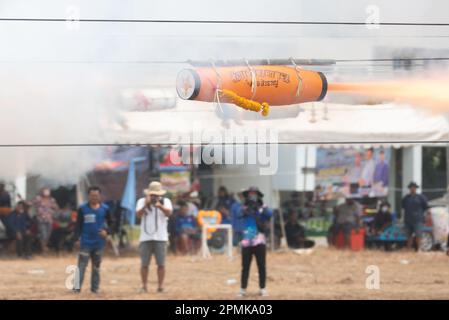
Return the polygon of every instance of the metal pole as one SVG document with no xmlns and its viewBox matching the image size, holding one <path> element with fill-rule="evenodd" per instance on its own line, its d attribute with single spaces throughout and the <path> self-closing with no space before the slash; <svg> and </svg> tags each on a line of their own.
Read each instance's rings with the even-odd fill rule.
<svg viewBox="0 0 449 320">
<path fill-rule="evenodd" d="M 275 251 L 275 238 L 274 240 L 275 234 L 275 229 L 274 231 L 275 225 L 275 221 L 274 213 L 272 217 L 270 220 L 270 248 L 272 252 Z M 279 192 L 278 190 L 274 190 L 273 185 L 273 176 L 271 176 L 270 179 L 270 189 L 272 190 L 271 195 L 271 199 L 273 200 L 274 193 L 275 195 L 276 193 L 276 200 L 280 199 L 279 198 Z M 271 202 L 271 208 L 275 207 L 274 206 L 274 201 L 272 201 Z M 280 206 L 278 205 L 277 205 L 278 207 Z"/>
<path fill-rule="evenodd" d="M 302 200 L 301 207 L 302 214 L 304 213 L 305 207 L 305 202 L 306 198 L 305 195 L 306 191 L 307 175 L 308 157 L 308 146 L 305 146 L 305 157 L 303 173 L 303 187 L 301 199 Z"/>
<path fill-rule="evenodd" d="M 449 143 L 446 147 L 446 175 L 447 187 L 448 189 L 449 187 Z M 449 191 L 447 188 L 446 192 L 447 193 L 449 193 Z"/>
<path fill-rule="evenodd" d="M 233 230 L 231 225 L 227 225 L 228 233 L 228 255 L 230 259 L 232 259 L 233 251 L 233 241 L 232 237 L 233 233 Z"/>
</svg>

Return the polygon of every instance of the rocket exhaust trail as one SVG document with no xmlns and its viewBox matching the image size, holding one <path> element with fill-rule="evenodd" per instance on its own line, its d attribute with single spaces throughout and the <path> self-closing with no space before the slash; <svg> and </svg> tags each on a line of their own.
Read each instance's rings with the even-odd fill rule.
<svg viewBox="0 0 449 320">
<path fill-rule="evenodd" d="M 362 96 L 368 98 L 407 104 L 424 109 L 433 113 L 442 113 L 449 112 L 449 77 L 434 77 L 430 78 L 413 78 L 397 80 L 371 82 L 349 83 L 329 83 L 328 88 L 328 92 Z"/>
</svg>

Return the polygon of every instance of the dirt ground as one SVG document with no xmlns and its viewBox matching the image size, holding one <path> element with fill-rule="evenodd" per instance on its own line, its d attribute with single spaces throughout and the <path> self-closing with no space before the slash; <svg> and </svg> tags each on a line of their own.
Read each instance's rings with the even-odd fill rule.
<svg viewBox="0 0 449 320">
<path fill-rule="evenodd" d="M 269 299 L 449 299 L 449 257 L 441 252 L 418 253 L 408 252 L 390 252 L 374 251 L 352 252 L 318 247 L 308 254 L 299 254 L 290 251 L 268 253 L 268 274 L 267 287 L 269 291 Z M 240 261 L 238 255 L 233 261 L 222 255 L 214 255 L 208 261 L 198 256 L 167 256 L 166 293 L 156 294 L 156 268 L 150 268 L 150 292 L 146 294 L 138 294 L 139 282 L 139 259 L 137 255 L 116 258 L 111 256 L 106 256 L 102 265 L 101 293 L 94 295 L 88 291 L 90 270 L 87 275 L 83 293 L 75 295 L 65 287 L 66 279 L 69 275 L 66 271 L 66 267 L 76 262 L 76 255 L 67 255 L 60 257 L 36 257 L 31 260 L 4 257 L 0 259 L 0 299 L 187 299 L 235 299 L 239 288 L 239 277 Z M 370 265 L 379 266 L 380 276 L 380 289 L 367 289 L 365 283 L 368 276 L 365 269 Z M 253 260 L 247 299 L 257 299 L 257 269 Z"/>
</svg>

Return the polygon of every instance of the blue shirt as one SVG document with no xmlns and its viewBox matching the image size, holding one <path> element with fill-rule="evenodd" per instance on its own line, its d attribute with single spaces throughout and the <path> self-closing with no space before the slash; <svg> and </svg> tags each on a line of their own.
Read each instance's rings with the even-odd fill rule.
<svg viewBox="0 0 449 320">
<path fill-rule="evenodd" d="M 221 224 L 228 224 L 232 225 L 232 222 L 230 218 L 228 217 L 226 217 L 222 216 Z"/>
<path fill-rule="evenodd" d="M 105 239 L 102 238 L 99 233 L 103 229 L 108 231 L 111 218 L 109 207 L 102 203 L 98 209 L 94 209 L 90 207 L 88 203 L 86 203 L 79 207 L 77 219 L 76 238 L 80 237 L 81 249 L 97 249 L 102 250 L 105 244 Z"/>
<path fill-rule="evenodd" d="M 11 226 L 13 230 L 14 233 L 18 233 L 18 232 L 22 234 L 26 232 L 26 230 L 30 227 L 30 223 L 31 219 L 30 218 L 26 212 L 20 213 L 13 211 L 10 215 L 11 222 Z"/>
<path fill-rule="evenodd" d="M 11 206 L 11 200 L 10 196 L 8 192 L 4 191 L 5 192 L 0 193 L 0 207 L 6 207 L 10 208 Z"/>
<path fill-rule="evenodd" d="M 243 227 L 243 233 L 242 246 L 253 246 L 261 244 L 265 244 L 265 237 L 262 231 L 258 229 L 257 220 L 259 218 L 261 222 L 265 222 L 269 221 L 272 215 L 272 211 L 266 207 L 259 208 L 258 210 L 253 209 L 246 206 L 242 206 L 240 212 L 240 219 L 242 219 Z"/>
<path fill-rule="evenodd" d="M 378 162 L 375 168 L 373 182 L 374 180 L 374 183 L 378 182 L 382 182 L 382 186 L 386 187 L 389 183 L 389 166 L 386 162 L 382 161 Z"/>
<path fill-rule="evenodd" d="M 231 206 L 230 210 L 231 216 L 231 222 L 233 229 L 234 232 L 242 232 L 244 228 L 243 219 L 240 219 L 239 214 L 240 216 L 240 210 L 242 206 L 242 204 L 238 202 L 236 202 Z"/>
<path fill-rule="evenodd" d="M 175 222 L 175 226 L 176 234 L 178 234 L 178 235 L 183 233 L 185 229 L 195 229 L 196 227 L 196 222 L 195 217 L 194 217 L 191 215 L 187 215 L 185 216 L 177 216 Z"/>
<path fill-rule="evenodd" d="M 235 202 L 235 200 L 234 198 L 230 196 L 225 196 L 227 197 L 218 197 L 217 203 L 215 207 L 217 210 L 220 206 L 224 206 L 227 209 L 229 210 Z"/>
<path fill-rule="evenodd" d="M 404 221 L 407 223 L 412 223 L 423 222 L 424 216 L 425 211 L 429 208 L 426 197 L 421 194 L 408 194 L 403 198 L 402 203 L 402 207 L 404 210 Z"/>
</svg>

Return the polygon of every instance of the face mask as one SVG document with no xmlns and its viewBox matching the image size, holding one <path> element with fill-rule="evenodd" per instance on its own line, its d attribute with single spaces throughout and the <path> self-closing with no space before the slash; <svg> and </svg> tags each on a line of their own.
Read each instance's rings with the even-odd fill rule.
<svg viewBox="0 0 449 320">
<path fill-rule="evenodd" d="M 383 206 L 381 209 L 381 211 L 385 213 L 389 211 L 387 210 L 390 209 L 386 206 Z"/>
</svg>

